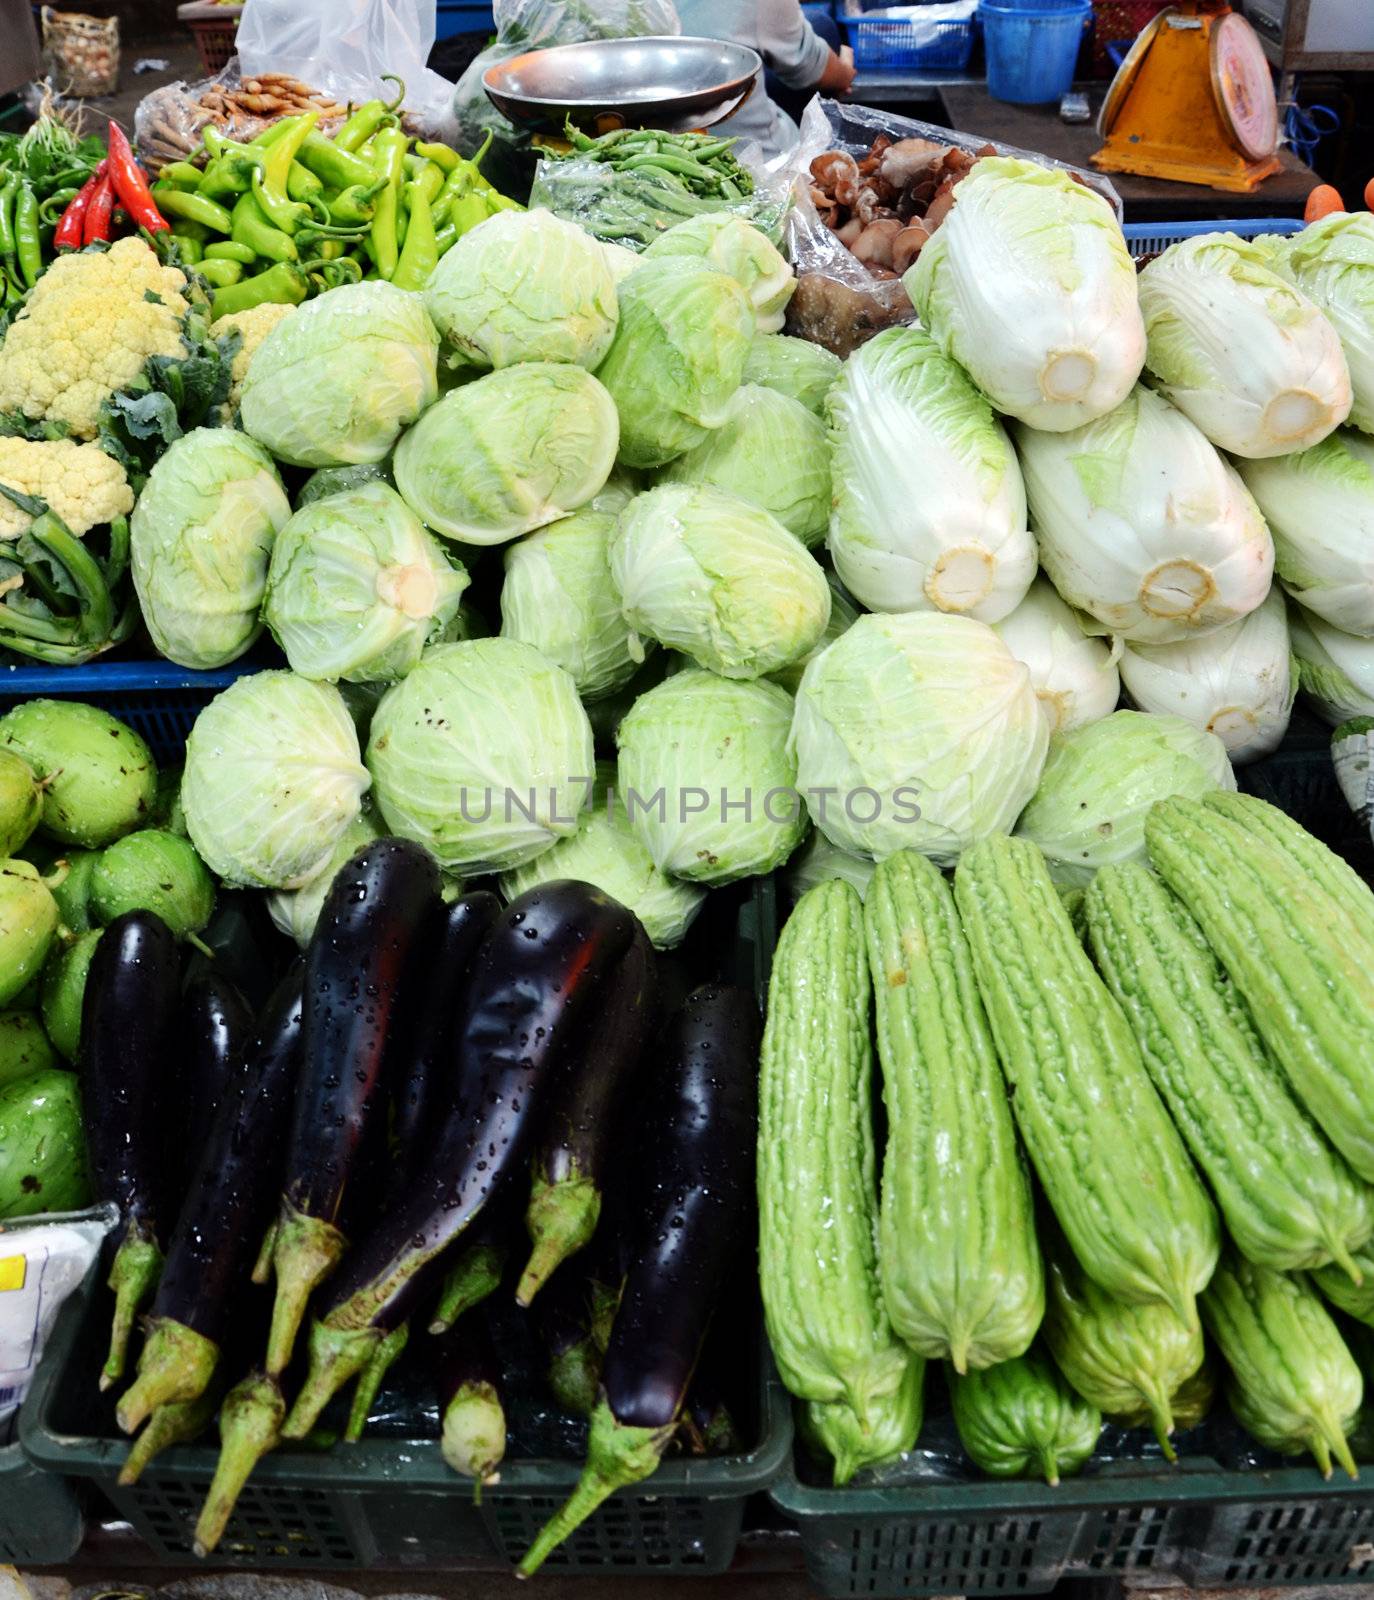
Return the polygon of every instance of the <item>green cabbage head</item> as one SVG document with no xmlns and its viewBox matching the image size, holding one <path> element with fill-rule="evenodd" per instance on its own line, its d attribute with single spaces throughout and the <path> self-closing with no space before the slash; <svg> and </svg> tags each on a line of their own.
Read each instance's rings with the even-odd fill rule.
<svg viewBox="0 0 1374 1600">
<path fill-rule="evenodd" d="M 200 427 L 176 440 L 154 466 L 130 522 L 132 573 L 142 615 L 159 653 L 183 667 L 200 670 L 222 667 L 246 652 L 261 631 L 259 614 L 273 542 L 290 515 L 289 503 L 274 464 L 264 447 L 238 430 Z"/>
<path fill-rule="evenodd" d="M 785 691 L 770 682 L 730 680 L 694 667 L 675 674 L 639 698 L 616 730 L 619 790 L 633 830 L 660 871 L 689 882 L 711 885 L 769 872 L 786 860 L 806 830 L 805 812 L 795 791 L 796 765 L 786 746 L 793 701 Z"/>
<path fill-rule="evenodd" d="M 341 286 L 306 303 L 270 331 L 252 357 L 244 382 L 240 407 L 241 427 L 280 460 L 312 467 L 380 462 L 391 450 L 400 432 L 437 399 L 438 334 L 419 295 L 396 288 L 383 280 Z"/>
<path fill-rule="evenodd" d="M 731 212 L 710 212 L 688 218 L 659 235 L 644 252 L 644 260 L 677 256 L 696 260 L 736 279 L 754 310 L 759 333 L 777 333 L 783 326 L 786 306 L 796 288 L 796 279 L 786 259 L 761 230 Z"/>
<path fill-rule="evenodd" d="M 904 848 L 914 848 L 947 867 L 978 839 L 1009 830 L 1038 783 L 1050 735 L 1026 666 L 1015 659 L 990 626 L 973 619 L 935 611 L 864 615 L 807 667 L 798 692 L 790 742 L 798 762 L 798 783 L 818 828 L 839 848 L 880 860 Z"/>
<path fill-rule="evenodd" d="M 570 675 L 523 641 L 491 638 L 432 646 L 415 669 L 384 696 L 372 720 L 366 759 L 376 784 L 376 801 L 389 830 L 425 845 L 444 868 L 473 874 L 517 868 L 575 831 L 591 785 L 594 758 L 592 732 Z"/>
<path fill-rule="evenodd" d="M 433 530 L 473 545 L 499 544 L 528 533 L 582 506 L 601 490 L 614 464 L 618 437 L 617 409 L 603 386 L 580 366 L 530 361 L 492 373 L 448 393 L 403 436 L 394 456 L 395 482 L 403 498 Z"/>
<path fill-rule="evenodd" d="M 591 805 L 582 815 L 576 832 L 554 844 L 531 862 L 501 875 L 500 890 L 508 901 L 542 883 L 557 879 L 570 879 L 591 883 L 634 912 L 654 946 L 669 950 L 680 943 L 704 901 L 705 889 L 672 878 L 655 866 L 647 848 L 632 829 L 623 800 L 615 793 L 616 765 L 598 761 Z"/>
<path fill-rule="evenodd" d="M 798 401 L 819 418 L 824 418 L 826 395 L 843 368 L 840 359 L 825 347 L 789 335 L 760 333 L 750 342 L 742 382 L 772 389 Z"/>
<path fill-rule="evenodd" d="M 1179 716 L 1122 710 L 1053 738 L 1039 787 L 1019 820 L 1015 833 L 1036 843 L 1045 855 L 1057 883 L 1085 887 L 1104 864 L 1146 860 L 1145 819 L 1154 802 L 1174 796 L 1195 799 L 1218 789 L 1235 790 L 1237 785 L 1223 740 Z"/>
<path fill-rule="evenodd" d="M 728 677 L 749 678 L 773 673 L 809 652 L 823 634 L 830 616 L 831 596 L 822 568 L 783 526 L 761 508 L 712 488 L 666 485 L 643 493 L 622 513 L 610 551 L 611 568 L 625 618 L 636 631 L 690 656 L 697 664 Z"/>
<path fill-rule="evenodd" d="M 182 796 L 187 831 L 202 860 L 227 884 L 275 889 L 300 887 L 322 869 L 339 839 L 356 817 L 372 778 L 361 761 L 355 728 L 339 689 L 281 669 L 243 676 L 214 698 L 199 714 L 187 740 Z"/>
<path fill-rule="evenodd" d="M 461 564 L 454 564 L 397 493 L 381 482 L 332 494 L 295 512 L 280 533 L 272 556 L 263 615 L 293 670 L 310 679 L 391 682 L 415 667 L 426 644 L 442 635 L 456 615 L 469 578 Z"/>
<path fill-rule="evenodd" d="M 524 361 L 568 362 L 595 369 L 609 347 L 619 317 L 615 281 L 602 246 L 581 228 L 543 209 L 498 212 L 465 234 L 441 258 L 424 291 L 426 305 L 447 347 L 458 361 L 499 369 Z"/>
<path fill-rule="evenodd" d="M 663 470 L 657 482 L 708 485 L 763 507 L 807 547 L 813 547 L 825 537 L 831 513 L 830 443 L 825 425 L 802 404 L 777 390 L 748 383 L 741 385 L 729 403 L 725 423 Z"/>
<path fill-rule="evenodd" d="M 570 673 L 584 702 L 602 698 L 625 686 L 644 657 L 622 612 L 611 574 L 608 551 L 616 528 L 616 516 L 584 508 L 506 547 L 505 576 L 501 592 L 502 637 L 521 640 Z"/>
<path fill-rule="evenodd" d="M 729 401 L 740 384 L 755 326 L 752 306 L 734 279 L 690 259 L 673 258 L 645 262 L 619 285 L 620 320 L 614 340 L 597 373 L 620 411 L 619 459 L 625 466 L 640 468 L 660 467 L 700 442 L 710 430 L 724 425 Z"/>
</svg>

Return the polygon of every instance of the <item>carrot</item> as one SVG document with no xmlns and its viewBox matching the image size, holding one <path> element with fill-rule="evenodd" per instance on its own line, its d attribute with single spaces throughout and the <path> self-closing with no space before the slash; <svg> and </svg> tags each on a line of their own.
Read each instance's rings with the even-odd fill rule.
<svg viewBox="0 0 1374 1600">
<path fill-rule="evenodd" d="M 1339 192 L 1330 184 L 1320 184 L 1309 193 L 1304 210 L 1304 221 L 1309 224 L 1335 212 L 1340 212 L 1346 209 L 1344 202 Z"/>
</svg>

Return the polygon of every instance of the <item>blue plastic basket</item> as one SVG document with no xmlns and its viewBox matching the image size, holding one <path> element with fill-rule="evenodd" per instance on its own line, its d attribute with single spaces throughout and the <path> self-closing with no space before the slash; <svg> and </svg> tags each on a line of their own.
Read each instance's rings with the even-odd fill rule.
<svg viewBox="0 0 1374 1600">
<path fill-rule="evenodd" d="M 846 0 L 838 19 L 845 29 L 854 54 L 856 69 L 860 72 L 897 72 L 919 70 L 963 71 L 968 65 L 973 49 L 975 18 L 959 21 L 926 21 L 909 16 L 910 6 L 901 8 L 906 14 L 896 18 L 884 10 L 864 13 L 861 0 Z"/>
<path fill-rule="evenodd" d="M 193 671 L 164 660 L 150 661 L 98 662 L 82 667 L 52 667 L 37 665 L 0 666 L 0 713 L 16 702 L 38 697 L 82 700 L 97 704 L 132 727 L 146 740 L 158 762 L 179 760 L 190 728 L 200 710 L 222 689 L 260 666 L 237 663 L 214 671 Z"/>
<path fill-rule="evenodd" d="M 988 91 L 993 99 L 1016 104 L 1040 104 L 1058 101 L 1070 88 L 1083 35 L 1092 15 L 1091 0 L 982 0 L 979 10 L 986 50 Z"/>
<path fill-rule="evenodd" d="M 1182 240 L 1211 233 L 1230 232 L 1246 240 L 1268 234 L 1290 236 L 1301 231 L 1304 224 L 1296 218 L 1248 218 L 1228 220 L 1206 220 L 1187 222 L 1155 222 L 1127 223 L 1122 227 L 1130 254 L 1138 261 L 1145 261 L 1161 253 L 1172 245 Z"/>
</svg>

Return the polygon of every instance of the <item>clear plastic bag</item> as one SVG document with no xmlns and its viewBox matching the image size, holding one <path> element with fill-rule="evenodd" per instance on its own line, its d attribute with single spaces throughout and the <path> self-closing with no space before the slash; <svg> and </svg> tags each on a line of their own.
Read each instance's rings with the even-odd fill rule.
<svg viewBox="0 0 1374 1600">
<path fill-rule="evenodd" d="M 532 173 L 533 159 L 529 132 L 516 129 L 491 103 L 481 83 L 487 68 L 527 51 L 600 39 L 678 35 L 682 31 L 672 0 L 494 0 L 495 40 L 473 60 L 457 84 L 452 103 L 458 147 L 470 155 L 491 131 L 494 143 L 482 167 L 497 185 L 511 192 L 523 192 Z"/>
<path fill-rule="evenodd" d="M 291 74 L 345 102 L 392 95 L 381 75 L 395 74 L 406 84 L 405 105 L 431 133 L 440 137 L 452 131 L 448 116 L 453 84 L 426 66 L 436 33 L 436 0 L 246 0 L 236 36 L 240 70 L 245 79 L 272 72 Z"/>
<path fill-rule="evenodd" d="M 830 150 L 844 150 L 857 159 L 864 157 L 880 134 L 894 141 L 915 138 L 973 153 L 991 144 L 998 153 L 1069 171 L 1111 203 L 1119 219 L 1122 211 L 1120 199 L 1111 183 L 1102 175 L 972 134 L 955 131 L 868 107 L 815 97 L 808 105 L 801 120 L 799 146 L 789 154 L 784 171 L 795 192 L 786 223 L 785 251 L 798 277 L 798 287 L 788 310 L 787 331 L 822 344 L 843 357 L 885 327 L 914 321 L 915 314 L 900 278 L 877 279 L 822 220 L 811 197 L 811 163 Z"/>
</svg>

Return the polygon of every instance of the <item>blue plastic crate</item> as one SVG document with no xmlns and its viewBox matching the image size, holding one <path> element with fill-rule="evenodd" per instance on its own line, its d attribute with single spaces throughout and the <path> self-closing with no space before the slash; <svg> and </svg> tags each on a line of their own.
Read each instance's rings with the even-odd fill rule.
<svg viewBox="0 0 1374 1600">
<path fill-rule="evenodd" d="M 909 15 L 893 16 L 885 11 L 864 13 L 861 0 L 846 0 L 838 18 L 848 34 L 858 72 L 897 72 L 919 70 L 963 71 L 968 65 L 973 49 L 975 17 L 957 21 L 927 21 Z"/>
<path fill-rule="evenodd" d="M 436 39 L 443 39 L 466 33 L 494 33 L 493 7 L 489 4 L 485 5 L 462 3 L 458 0 L 437 0 L 436 17 Z"/>
<path fill-rule="evenodd" d="M 133 728 L 146 740 L 158 762 L 180 760 L 186 737 L 199 711 L 219 692 L 245 674 L 261 668 L 237 663 L 214 671 L 193 671 L 164 660 L 149 661 L 95 662 L 82 667 L 52 667 L 34 664 L 0 666 L 0 713 L 16 702 L 37 697 L 84 700 L 98 705 Z"/>
<path fill-rule="evenodd" d="M 1301 231 L 1304 225 L 1300 220 L 1292 218 L 1247 218 L 1182 222 L 1125 223 L 1123 230 L 1130 254 L 1138 261 L 1146 260 L 1161 253 L 1170 246 L 1182 240 L 1211 233 L 1230 232 L 1246 240 L 1266 234 L 1292 235 Z"/>
</svg>

